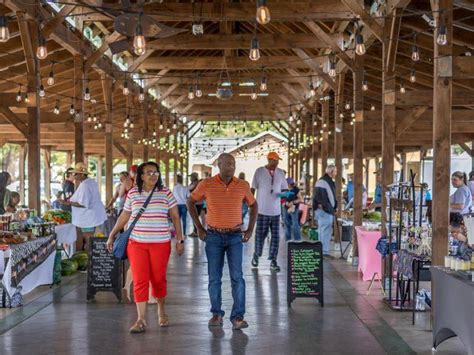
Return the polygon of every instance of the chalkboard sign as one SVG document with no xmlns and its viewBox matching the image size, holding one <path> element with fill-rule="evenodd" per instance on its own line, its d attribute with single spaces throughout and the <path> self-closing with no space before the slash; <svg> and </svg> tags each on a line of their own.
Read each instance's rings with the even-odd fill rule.
<svg viewBox="0 0 474 355">
<path fill-rule="evenodd" d="M 323 287 L 323 271 L 322 244 L 320 241 L 314 242 L 303 241 L 305 242 L 288 242 L 288 267 L 287 296 L 288 306 L 291 307 L 291 303 L 298 297 L 317 298 L 322 306 L 324 306 Z"/>
<path fill-rule="evenodd" d="M 101 237 L 93 237 L 89 239 L 89 258 L 87 284 L 87 301 L 93 300 L 96 292 L 103 291 L 113 292 L 120 302 L 122 299 L 122 295 L 121 291 L 122 287 L 122 262 L 114 257 L 113 254 L 108 251 L 106 246 L 107 238 Z"/>
</svg>

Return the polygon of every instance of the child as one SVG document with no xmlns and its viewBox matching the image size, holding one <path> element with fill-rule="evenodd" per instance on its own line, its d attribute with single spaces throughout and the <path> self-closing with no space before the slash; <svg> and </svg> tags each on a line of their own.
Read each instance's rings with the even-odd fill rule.
<svg viewBox="0 0 474 355">
<path fill-rule="evenodd" d="M 15 213 L 17 209 L 16 207 L 19 205 L 20 201 L 20 194 L 17 192 L 11 192 L 10 195 L 9 202 L 7 206 L 6 211 L 11 213 Z"/>
</svg>

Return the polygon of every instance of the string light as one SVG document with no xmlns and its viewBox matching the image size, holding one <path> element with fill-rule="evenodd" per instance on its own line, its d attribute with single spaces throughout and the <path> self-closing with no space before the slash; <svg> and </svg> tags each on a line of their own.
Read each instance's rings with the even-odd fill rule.
<svg viewBox="0 0 474 355">
<path fill-rule="evenodd" d="M 38 45 L 36 53 L 37 58 L 41 60 L 42 60 L 46 59 L 48 55 L 48 51 L 46 45 L 46 40 L 40 34 L 38 41 Z"/>
<path fill-rule="evenodd" d="M 193 85 L 190 85 L 188 93 L 188 98 L 189 100 L 193 100 L 195 98 L 195 94 L 193 89 Z"/>
<path fill-rule="evenodd" d="M 56 101 L 56 104 L 53 111 L 54 114 L 59 115 L 60 111 L 59 105 L 59 101 Z"/>
<path fill-rule="evenodd" d="M 412 48 L 412 50 L 411 57 L 412 61 L 417 62 L 420 60 L 420 56 L 419 49 L 416 43 L 416 34 L 414 37 L 414 44 Z"/>
<path fill-rule="evenodd" d="M 70 107 L 69 111 L 70 115 L 74 115 L 75 114 L 75 110 L 73 102 L 72 102 L 70 106 Z"/>
<path fill-rule="evenodd" d="M 290 105 L 289 120 L 290 123 L 294 121 L 293 113 L 292 112 L 291 106 Z"/>
<path fill-rule="evenodd" d="M 43 84 L 41 84 L 39 90 L 39 95 L 40 97 L 44 97 L 45 96 L 45 92 Z"/>
<path fill-rule="evenodd" d="M 256 100 L 258 97 L 256 90 L 256 84 L 254 80 L 253 91 L 251 95 L 251 99 L 253 100 Z"/>
<path fill-rule="evenodd" d="M 266 0 L 257 0 L 257 6 L 256 19 L 259 24 L 264 25 L 269 23 L 271 19 L 270 12 L 267 6 L 266 5 Z"/>
<path fill-rule="evenodd" d="M 143 102 L 145 100 L 145 96 L 143 87 L 140 86 L 138 100 L 140 101 L 138 102 Z"/>
<path fill-rule="evenodd" d="M 10 33 L 8 27 L 8 18 L 5 16 L 0 16 L 0 42 L 2 42 L 4 43 L 8 41 L 10 37 Z"/>
<path fill-rule="evenodd" d="M 260 91 L 265 92 L 267 89 L 268 84 L 268 80 L 266 75 L 267 74 L 263 73 L 260 85 Z"/>
<path fill-rule="evenodd" d="M 370 108 L 371 111 L 375 111 L 375 106 L 372 104 Z"/>
<path fill-rule="evenodd" d="M 92 120 L 93 122 L 97 122 L 98 120 L 96 113 L 94 113 Z"/>
<path fill-rule="evenodd" d="M 366 53 L 366 49 L 363 36 L 361 32 L 361 28 L 359 24 L 357 25 L 358 29 L 355 38 L 356 46 L 355 51 L 357 55 L 363 55 Z"/>
<path fill-rule="evenodd" d="M 316 95 L 316 91 L 314 87 L 312 79 L 311 80 L 309 85 L 310 89 L 310 96 L 313 97 Z"/>
<path fill-rule="evenodd" d="M 259 41 L 256 35 L 254 35 L 256 36 L 252 39 L 251 44 L 249 56 L 249 59 L 253 61 L 258 61 L 260 58 Z"/>
<path fill-rule="evenodd" d="M 368 91 L 368 83 L 366 79 L 363 80 L 362 89 L 364 91 Z"/>
<path fill-rule="evenodd" d="M 437 42 L 438 45 L 443 46 L 447 44 L 448 43 L 447 36 L 447 28 L 445 23 L 444 14 L 442 14 L 440 24 L 438 29 Z"/>
<path fill-rule="evenodd" d="M 55 81 L 53 69 L 53 65 L 51 66 L 51 70 L 50 72 L 47 80 L 47 84 L 50 86 L 54 85 Z"/>
<path fill-rule="evenodd" d="M 25 103 L 29 103 L 30 101 L 28 93 L 25 93 Z"/>
<path fill-rule="evenodd" d="M 124 96 L 127 96 L 129 93 L 128 82 L 129 81 L 125 80 L 123 86 L 123 90 L 122 92 Z"/>
<path fill-rule="evenodd" d="M 400 84 L 400 92 L 401 94 L 405 94 L 406 90 L 404 86 L 403 81 L 401 81 Z"/>
<path fill-rule="evenodd" d="M 345 109 L 348 110 L 351 108 L 351 104 L 348 100 L 345 104 Z"/>
<path fill-rule="evenodd" d="M 88 86 L 87 86 L 84 92 L 84 97 L 83 97 L 85 101 L 89 101 L 91 99 L 90 90 Z"/>
<path fill-rule="evenodd" d="M 411 83 L 415 83 L 416 81 L 416 73 L 415 69 L 412 69 L 410 75 L 410 81 Z"/>
<path fill-rule="evenodd" d="M 99 129 L 102 128 L 102 124 L 99 120 L 98 124 L 97 124 Z"/>
<path fill-rule="evenodd" d="M 199 77 L 198 76 L 198 80 L 195 87 L 195 96 L 198 98 L 202 97 L 203 93 L 201 89 L 199 81 Z"/>
<path fill-rule="evenodd" d="M 145 38 L 143 34 L 143 31 L 141 23 L 141 14 L 140 14 L 135 31 L 135 36 L 133 42 L 134 51 L 136 55 L 140 56 L 144 54 L 146 50 L 146 42 Z"/>
<path fill-rule="evenodd" d="M 21 86 L 19 86 L 19 88 L 18 92 L 16 96 L 16 100 L 17 102 L 21 102 L 22 101 L 22 97 Z"/>
<path fill-rule="evenodd" d="M 90 113 L 88 113 L 87 122 L 90 122 L 88 123 L 92 122 L 92 117 Z"/>
<path fill-rule="evenodd" d="M 333 78 L 337 75 L 336 68 L 336 63 L 332 58 L 329 63 L 329 73 L 328 71 L 329 76 Z"/>
</svg>

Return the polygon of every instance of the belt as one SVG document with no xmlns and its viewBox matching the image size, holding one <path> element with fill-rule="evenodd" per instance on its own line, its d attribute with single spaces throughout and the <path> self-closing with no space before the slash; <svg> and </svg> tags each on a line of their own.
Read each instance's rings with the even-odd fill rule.
<svg viewBox="0 0 474 355">
<path fill-rule="evenodd" d="M 240 227 L 228 228 L 217 228 L 209 226 L 208 225 L 207 231 L 212 232 L 223 234 L 227 234 L 238 233 L 242 232 Z"/>
</svg>

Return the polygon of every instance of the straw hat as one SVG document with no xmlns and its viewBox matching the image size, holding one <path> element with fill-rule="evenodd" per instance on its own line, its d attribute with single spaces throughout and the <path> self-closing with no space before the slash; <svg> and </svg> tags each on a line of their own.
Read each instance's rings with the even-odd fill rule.
<svg viewBox="0 0 474 355">
<path fill-rule="evenodd" d="M 74 169 L 71 170 L 70 173 L 79 174 L 89 175 L 91 173 L 87 170 L 87 166 L 86 164 L 82 162 L 78 162 L 77 164 L 76 162 Z"/>
</svg>

